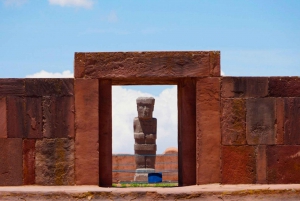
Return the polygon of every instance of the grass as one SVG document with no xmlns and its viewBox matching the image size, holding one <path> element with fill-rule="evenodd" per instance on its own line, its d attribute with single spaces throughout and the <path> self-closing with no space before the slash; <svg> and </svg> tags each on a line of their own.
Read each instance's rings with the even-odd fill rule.
<svg viewBox="0 0 300 201">
<path fill-rule="evenodd" d="M 165 182 L 159 183 L 138 183 L 132 182 L 134 183 L 123 183 L 115 184 L 117 183 L 112 184 L 112 187 L 119 187 L 123 188 L 130 187 L 177 187 L 178 185 L 178 183 L 163 183 Z"/>
</svg>

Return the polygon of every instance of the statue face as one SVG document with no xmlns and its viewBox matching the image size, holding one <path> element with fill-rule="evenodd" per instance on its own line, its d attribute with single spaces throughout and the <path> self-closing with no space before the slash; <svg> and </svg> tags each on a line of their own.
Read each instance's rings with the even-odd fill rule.
<svg viewBox="0 0 300 201">
<path fill-rule="evenodd" d="M 153 109 L 153 105 L 151 104 L 139 104 L 137 105 L 138 117 L 141 118 L 152 118 Z"/>
</svg>

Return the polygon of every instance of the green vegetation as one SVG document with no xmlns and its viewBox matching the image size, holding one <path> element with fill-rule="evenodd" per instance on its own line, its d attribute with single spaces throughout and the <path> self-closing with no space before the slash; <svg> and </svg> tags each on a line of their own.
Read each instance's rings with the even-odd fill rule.
<svg viewBox="0 0 300 201">
<path fill-rule="evenodd" d="M 117 183 L 112 184 L 112 187 L 119 187 L 123 188 L 130 187 L 177 187 L 178 185 L 178 183 L 170 183 L 166 182 L 162 183 L 138 183 L 135 182 L 131 183 L 123 183 L 115 184 Z"/>
</svg>

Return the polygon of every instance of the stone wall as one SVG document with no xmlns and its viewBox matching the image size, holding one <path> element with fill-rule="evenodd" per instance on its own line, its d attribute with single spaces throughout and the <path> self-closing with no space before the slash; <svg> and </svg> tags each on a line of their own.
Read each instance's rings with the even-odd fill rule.
<svg viewBox="0 0 300 201">
<path fill-rule="evenodd" d="M 74 114 L 73 79 L 0 79 L 0 185 L 31 185 L 35 184 L 40 185 L 75 185 L 74 174 Z"/>
<path fill-rule="evenodd" d="M 126 182 L 133 182 L 136 168 L 134 155 L 124 154 L 113 154 L 112 158 L 113 172 L 112 176 L 113 180 L 113 183 Z M 162 177 L 163 181 L 170 182 L 178 182 L 178 154 L 176 153 L 168 153 L 164 154 L 157 154 L 156 156 L 155 171 L 158 172 L 162 172 Z"/>
<path fill-rule="evenodd" d="M 268 183 L 272 184 L 287 183 L 300 183 L 300 175 L 299 171 L 300 165 L 300 88 L 300 77 L 225 77 L 222 79 L 221 96 L 221 107 L 222 157 L 222 183 L 238 184 L 247 183 Z"/>
<path fill-rule="evenodd" d="M 176 84 L 178 89 L 178 178 L 179 186 L 210 183 L 300 183 L 300 78 L 296 77 L 220 77 L 220 52 L 141 52 L 119 53 L 75 53 L 74 79 L 0 79 L 0 185 L 89 185 L 112 186 L 112 164 L 111 89 L 112 85 L 140 84 Z"/>
</svg>

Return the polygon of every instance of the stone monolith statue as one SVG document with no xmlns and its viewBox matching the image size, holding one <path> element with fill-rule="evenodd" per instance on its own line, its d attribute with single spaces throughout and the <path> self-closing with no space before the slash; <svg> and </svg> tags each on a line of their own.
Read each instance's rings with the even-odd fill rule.
<svg viewBox="0 0 300 201">
<path fill-rule="evenodd" d="M 157 119 L 152 117 L 152 115 L 154 108 L 155 99 L 151 97 L 139 97 L 136 101 L 137 105 L 138 117 L 135 117 L 133 125 L 134 127 L 134 137 L 135 141 L 134 148 L 135 152 L 136 172 L 134 179 L 134 181 L 148 181 L 148 173 L 155 172 L 156 145 L 156 137 Z"/>
</svg>

